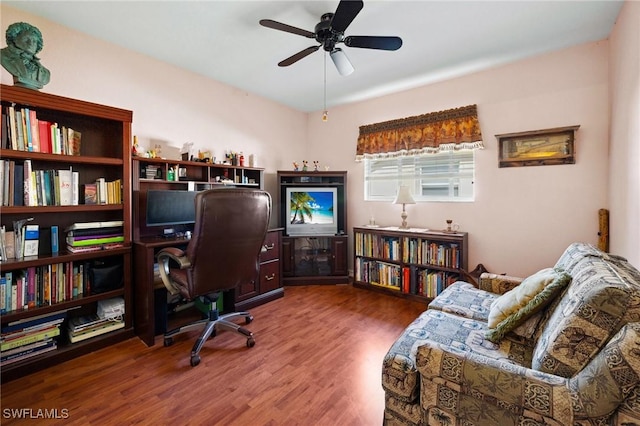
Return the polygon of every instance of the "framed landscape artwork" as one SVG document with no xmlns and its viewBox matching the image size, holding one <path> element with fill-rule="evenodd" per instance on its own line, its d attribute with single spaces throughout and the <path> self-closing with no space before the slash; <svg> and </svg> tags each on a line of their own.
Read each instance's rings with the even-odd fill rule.
<svg viewBox="0 0 640 426">
<path fill-rule="evenodd" d="M 499 167 L 535 166 L 544 165 L 575 164 L 575 132 L 580 126 L 573 126 L 541 130 L 496 135 L 499 145 Z"/>
</svg>

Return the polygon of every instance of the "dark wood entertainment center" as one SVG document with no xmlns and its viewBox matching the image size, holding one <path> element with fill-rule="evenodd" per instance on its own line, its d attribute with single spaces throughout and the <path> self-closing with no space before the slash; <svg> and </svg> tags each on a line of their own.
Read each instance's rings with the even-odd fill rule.
<svg viewBox="0 0 640 426">
<path fill-rule="evenodd" d="M 285 285 L 327 284 L 347 283 L 349 279 L 348 274 L 348 244 L 346 207 L 347 203 L 347 171 L 278 171 L 277 176 L 279 192 L 280 208 L 279 224 L 285 234 L 282 238 L 281 260 L 282 266 L 282 280 Z M 337 232 L 333 235 L 288 235 L 287 230 L 287 198 L 287 188 L 337 188 L 337 198 Z"/>
</svg>

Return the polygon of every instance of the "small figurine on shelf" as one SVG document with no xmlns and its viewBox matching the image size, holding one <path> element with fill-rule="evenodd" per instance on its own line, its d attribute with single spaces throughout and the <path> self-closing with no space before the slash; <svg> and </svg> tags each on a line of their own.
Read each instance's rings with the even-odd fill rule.
<svg viewBox="0 0 640 426">
<path fill-rule="evenodd" d="M 139 152 L 138 149 L 138 141 L 137 136 L 133 136 L 132 152 L 132 156 L 136 157 L 136 155 L 137 157 Z"/>
<path fill-rule="evenodd" d="M 302 171 L 305 172 L 308 170 L 308 162 L 307 160 L 303 160 L 303 166 Z"/>
<path fill-rule="evenodd" d="M 313 161 L 314 167 L 314 171 L 317 172 L 319 171 L 319 161 L 315 160 Z"/>
<path fill-rule="evenodd" d="M 299 164 L 297 162 L 293 162 L 294 171 L 299 171 Z"/>
</svg>

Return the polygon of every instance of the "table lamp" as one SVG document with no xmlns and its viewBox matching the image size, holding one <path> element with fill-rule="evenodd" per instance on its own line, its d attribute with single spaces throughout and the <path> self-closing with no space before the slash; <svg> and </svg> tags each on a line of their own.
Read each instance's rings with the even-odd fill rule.
<svg viewBox="0 0 640 426">
<path fill-rule="evenodd" d="M 408 186 L 401 185 L 398 190 L 396 198 L 393 202 L 393 204 L 402 204 L 403 209 L 401 214 L 402 222 L 401 229 L 408 229 L 406 218 L 407 220 L 407 214 L 405 208 L 405 204 L 415 204 L 415 201 L 412 196 L 410 190 Z"/>
</svg>

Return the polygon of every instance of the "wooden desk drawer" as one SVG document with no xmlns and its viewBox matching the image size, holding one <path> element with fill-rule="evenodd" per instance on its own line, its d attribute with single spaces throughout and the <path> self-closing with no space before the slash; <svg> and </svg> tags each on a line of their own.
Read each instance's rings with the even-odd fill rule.
<svg viewBox="0 0 640 426">
<path fill-rule="evenodd" d="M 279 241 L 280 231 L 276 232 L 268 232 L 265 238 L 263 246 L 264 252 L 263 250 L 260 256 L 260 262 L 264 262 L 275 259 L 279 258 Z"/>
<path fill-rule="evenodd" d="M 274 261 L 266 263 L 260 265 L 260 292 L 262 293 L 270 291 L 276 289 L 280 287 L 279 265 L 279 261 Z"/>
</svg>

